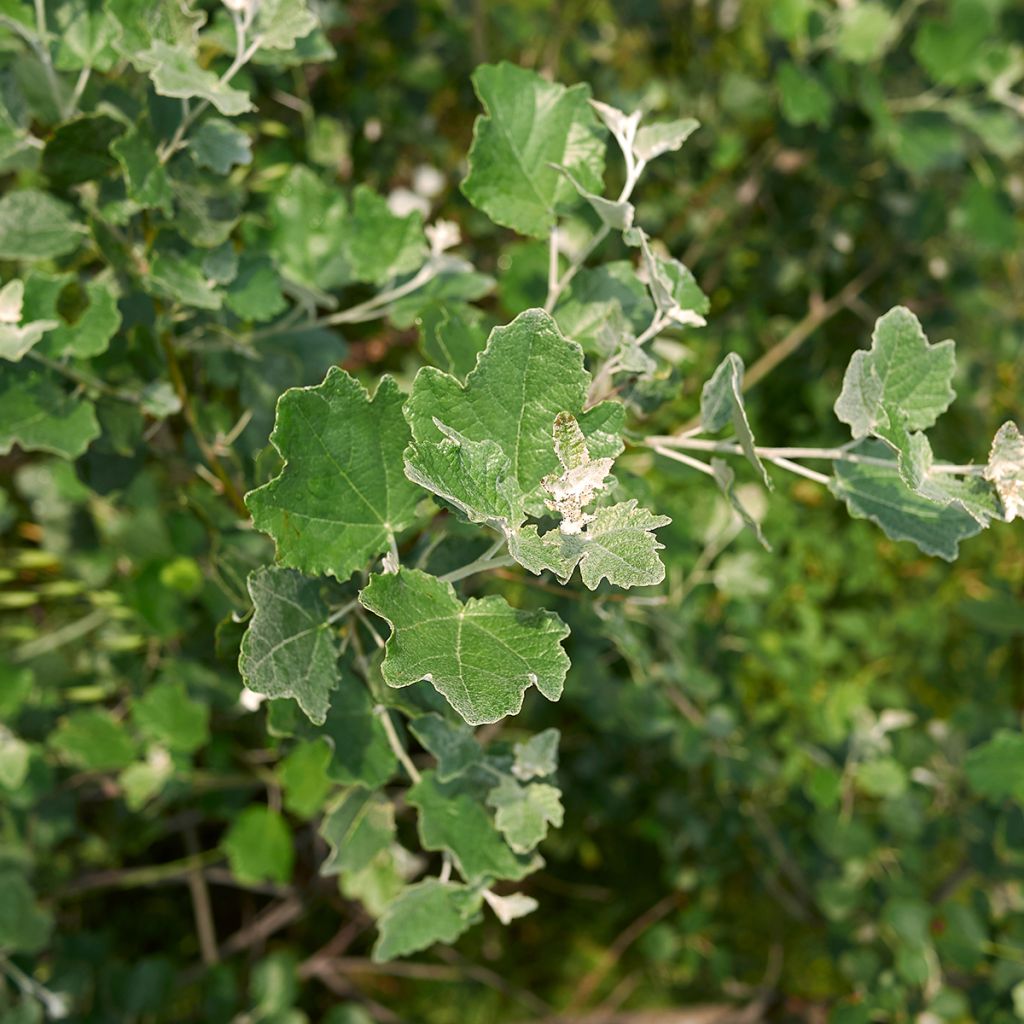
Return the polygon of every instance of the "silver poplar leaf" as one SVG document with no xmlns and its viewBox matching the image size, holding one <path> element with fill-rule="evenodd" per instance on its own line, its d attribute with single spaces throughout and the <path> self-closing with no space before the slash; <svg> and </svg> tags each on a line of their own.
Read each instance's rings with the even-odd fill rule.
<svg viewBox="0 0 1024 1024">
<path fill-rule="evenodd" d="M 520 314 L 511 324 L 492 330 L 486 347 L 463 385 L 458 379 L 431 366 L 419 370 L 405 410 L 416 445 L 440 441 L 445 435 L 437 423 L 471 441 L 496 443 L 507 457 L 530 514 L 543 514 L 545 505 L 539 488 L 543 477 L 558 470 L 559 464 L 551 443 L 552 422 L 564 410 L 576 416 L 593 458 L 613 457 L 622 451 L 621 432 L 625 410 L 619 402 L 603 402 L 583 413 L 591 378 L 584 366 L 583 352 L 577 344 L 566 339 L 548 314 L 536 308 Z"/>
<path fill-rule="evenodd" d="M 890 539 L 911 541 L 924 553 L 952 561 L 957 558 L 959 541 L 979 533 L 983 527 L 974 518 L 955 504 L 943 506 L 918 495 L 903 482 L 889 446 L 881 442 L 865 442 L 855 452 L 875 458 L 892 458 L 892 467 L 837 461 L 833 465 L 835 475 L 829 487 L 837 497 L 845 501 L 850 514 L 855 518 L 869 519 L 879 525 Z"/>
<path fill-rule="evenodd" d="M 549 826 L 561 827 L 564 815 L 560 792 L 556 786 L 539 782 L 523 785 L 510 776 L 505 775 L 497 786 L 491 789 L 487 797 L 487 804 L 496 810 L 495 823 L 513 851 L 522 854 L 530 852 L 546 837 Z"/>
<path fill-rule="evenodd" d="M 684 264 L 672 258 L 662 256 L 651 247 L 648 236 L 642 229 L 634 228 L 623 233 L 627 244 L 640 245 L 649 292 L 657 310 L 682 326 L 706 326 L 705 314 L 710 310 L 710 302 L 697 283 L 693 274 Z"/>
<path fill-rule="evenodd" d="M 470 729 L 461 722 L 450 721 L 435 712 L 413 718 L 408 725 L 414 736 L 437 759 L 436 774 L 440 782 L 447 782 L 483 761 L 483 752 Z"/>
<path fill-rule="evenodd" d="M 513 893 L 506 895 L 498 895 L 487 889 L 483 889 L 482 894 L 484 900 L 496 915 L 501 923 L 506 926 L 514 920 L 527 915 L 537 909 L 539 905 L 535 899 L 523 893 Z"/>
<path fill-rule="evenodd" d="M 857 439 L 873 435 L 888 441 L 896 450 L 907 450 L 900 434 L 923 430 L 933 425 L 956 397 L 951 383 L 955 367 L 955 343 L 951 340 L 930 344 L 916 316 L 907 308 L 897 305 L 876 321 L 870 350 L 855 352 L 845 372 L 842 390 L 834 406 L 837 417 L 850 426 L 853 437 Z"/>
<path fill-rule="evenodd" d="M 438 942 L 450 944 L 475 923 L 482 898 L 478 891 L 462 884 L 429 878 L 405 889 L 385 907 L 377 923 L 379 935 L 372 952 L 372 959 L 377 962 L 385 962 L 423 950 Z"/>
<path fill-rule="evenodd" d="M 70 459 L 79 457 L 101 432 L 92 402 L 67 393 L 62 381 L 47 370 L 23 364 L 4 368 L 0 376 L 0 455 L 7 454 L 16 443 L 25 451 L 45 451 Z"/>
<path fill-rule="evenodd" d="M 503 598 L 492 596 L 460 602 L 452 585 L 421 571 L 403 568 L 396 573 L 373 576 L 359 597 L 363 606 L 388 621 L 392 628 L 381 670 L 385 683 L 398 689 L 426 678 L 470 726 L 489 723 L 520 711 L 526 689 L 533 684 L 549 700 L 559 700 L 570 661 L 560 645 L 570 631 L 553 612 L 541 611 L 526 612 L 512 608 Z"/>
<path fill-rule="evenodd" d="M 992 519 L 1002 518 L 1002 509 L 996 491 L 990 483 L 976 475 L 958 476 L 946 473 L 932 473 L 933 453 L 929 441 L 923 433 L 917 432 L 906 437 L 904 448 L 897 448 L 897 465 L 901 480 L 918 495 L 943 506 L 954 505 L 964 511 L 983 527 L 987 527 Z"/>
<path fill-rule="evenodd" d="M 535 735 L 525 742 L 514 744 L 514 761 L 512 772 L 520 781 L 546 777 L 555 773 L 558 765 L 558 749 L 560 734 L 558 729 L 550 728 Z"/>
<path fill-rule="evenodd" d="M 525 520 L 523 497 L 512 473 L 511 463 L 498 444 L 492 441 L 471 441 L 435 418 L 435 426 L 444 436 L 440 442 L 411 443 L 405 454 L 405 473 L 408 478 L 459 509 L 472 522 L 487 525 L 509 537 Z"/>
<path fill-rule="evenodd" d="M 414 522 L 414 511 L 420 492 L 404 475 L 402 454 L 411 437 L 402 413 L 403 397 L 392 377 L 383 377 L 372 400 L 360 383 L 340 368 L 332 367 L 320 386 L 287 389 L 279 400 L 271 441 L 286 462 L 279 476 L 245 496 L 255 526 L 274 537 L 279 561 L 309 574 L 327 573 L 343 581 L 389 548 L 389 539 Z"/>
<path fill-rule="evenodd" d="M 544 503 L 561 517 L 560 533 L 577 536 L 594 517 L 583 511 L 604 488 L 606 479 L 610 474 L 613 462 L 612 458 L 591 459 L 585 439 L 574 416 L 563 411 L 555 419 L 553 427 L 554 448 L 563 470 L 561 474 L 550 474 L 542 480 L 543 489 L 551 496 Z"/>
<path fill-rule="evenodd" d="M 541 865 L 541 858 L 515 854 L 497 829 L 487 809 L 459 779 L 445 784 L 438 781 L 433 771 L 427 771 L 407 793 L 408 803 L 418 809 L 418 829 L 423 848 L 432 851 L 448 851 L 454 858 L 461 874 L 472 883 L 506 879 L 519 880 Z"/>
<path fill-rule="evenodd" d="M 1003 508 L 1005 521 L 1009 522 L 1018 517 L 1024 518 L 1024 437 L 1014 422 L 1008 420 L 998 430 L 993 440 L 984 476 L 995 488 Z"/>
<path fill-rule="evenodd" d="M 610 200 L 585 188 L 566 167 L 559 165 L 555 166 L 567 178 L 580 197 L 588 203 L 603 223 L 614 230 L 625 231 L 632 227 L 635 214 L 635 209 L 630 202 L 622 200 Z"/>
<path fill-rule="evenodd" d="M 601 191 L 606 141 L 589 104 L 589 86 L 577 85 L 569 88 L 547 81 L 534 72 L 506 62 L 478 67 L 472 76 L 474 87 L 486 113 L 477 118 L 468 161 L 470 170 L 461 187 L 466 198 L 498 224 L 539 239 L 548 236 L 559 209 L 576 198 L 575 188 L 553 165 L 563 165 L 588 191 Z"/>
<path fill-rule="evenodd" d="M 15 279 L 6 283 L 0 291 L 0 358 L 12 362 L 18 362 L 41 340 L 45 333 L 59 326 L 59 322 L 55 320 L 40 319 L 21 325 L 24 288 L 24 284 L 21 280 Z"/>
<path fill-rule="evenodd" d="M 369 790 L 361 786 L 354 786 L 328 805 L 318 832 L 331 847 L 331 852 L 320 867 L 320 874 L 326 876 L 358 871 L 368 866 L 381 851 L 389 848 L 395 836 L 395 823 L 394 806 L 381 792 Z"/>
<path fill-rule="evenodd" d="M 735 473 L 725 460 L 713 457 L 710 462 L 715 480 L 733 509 L 740 517 L 743 522 L 755 535 L 758 541 L 767 552 L 773 549 L 764 534 L 760 523 L 742 503 L 736 491 L 735 484 Z"/>
<path fill-rule="evenodd" d="M 671 121 L 642 126 L 637 130 L 633 146 L 634 155 L 640 160 L 647 162 L 667 152 L 679 150 L 689 137 L 701 126 L 695 118 L 684 118 Z"/>
<path fill-rule="evenodd" d="M 247 93 L 222 82 L 218 75 L 201 67 L 188 49 L 180 45 L 171 45 L 161 40 L 154 40 L 152 44 L 138 59 L 146 65 L 155 90 L 159 95 L 183 99 L 202 99 L 213 105 L 222 115 L 235 116 L 254 109 Z"/>
<path fill-rule="evenodd" d="M 749 462 L 759 473 L 765 485 L 769 490 L 773 489 L 773 484 L 763 463 L 756 453 L 755 442 L 746 413 L 742 393 L 742 384 L 744 372 L 743 362 L 737 354 L 729 353 L 702 388 L 701 397 L 701 424 L 704 431 L 712 433 L 719 431 L 731 422 L 738 441 Z"/>
<path fill-rule="evenodd" d="M 293 570 L 276 567 L 265 567 L 250 574 L 247 587 L 255 609 L 241 642 L 239 669 L 246 686 L 252 691 L 274 698 L 293 698 L 312 722 L 323 725 L 330 704 L 330 693 L 339 683 L 338 652 L 334 629 L 327 623 L 328 609 L 320 595 L 321 581 L 308 578 Z"/>
<path fill-rule="evenodd" d="M 510 542 L 509 551 L 517 561 L 534 574 L 547 570 L 554 572 L 565 584 L 578 565 L 583 583 L 594 591 L 604 578 L 614 585 L 625 588 L 661 583 L 666 571 L 657 552 L 663 548 L 652 531 L 670 523 L 671 518 L 652 514 L 632 499 L 612 506 L 597 509 L 583 531 L 575 535 L 567 535 L 556 529 L 540 536 L 534 525 L 525 526 Z"/>
<path fill-rule="evenodd" d="M 257 6 L 258 15 L 257 26 L 261 47 L 280 50 L 290 50 L 295 47 L 296 41 L 308 35 L 318 24 L 317 19 L 308 8 L 306 0 L 262 0 Z"/>
</svg>

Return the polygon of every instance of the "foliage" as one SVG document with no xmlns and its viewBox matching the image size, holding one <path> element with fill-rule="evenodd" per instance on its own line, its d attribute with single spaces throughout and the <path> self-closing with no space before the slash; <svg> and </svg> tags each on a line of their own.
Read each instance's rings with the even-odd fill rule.
<svg viewBox="0 0 1024 1024">
<path fill-rule="evenodd" d="M 688 32 L 648 5 L 474 5 L 470 23 L 431 2 L 373 9 L 329 3 L 37 0 L 0 6 L 0 411 L 3 656 L 0 672 L 0 1023 L 42 1020 L 483 1021 L 674 1005 L 745 1000 L 744 1019 L 917 1022 L 1019 1019 L 1024 1000 L 1020 555 L 1012 520 L 1023 515 L 1019 340 L 1023 49 L 1020 16 L 1004 4 L 779 3 L 687 8 Z"/>
</svg>

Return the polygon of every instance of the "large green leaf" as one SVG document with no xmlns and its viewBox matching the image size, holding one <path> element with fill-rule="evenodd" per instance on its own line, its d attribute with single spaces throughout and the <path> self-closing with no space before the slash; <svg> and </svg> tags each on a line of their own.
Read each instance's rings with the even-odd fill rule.
<svg viewBox="0 0 1024 1024">
<path fill-rule="evenodd" d="M 336 688 L 339 680 L 338 651 L 333 628 L 327 623 L 328 609 L 321 596 L 322 583 L 289 569 L 267 567 L 252 573 L 247 581 L 254 612 L 241 643 L 239 669 L 247 688 L 267 696 L 293 698 L 313 723 L 323 724 L 330 702 L 330 691 Z"/>
<path fill-rule="evenodd" d="M 493 329 L 484 352 L 464 383 L 434 367 L 425 367 L 418 372 L 406 411 L 416 443 L 439 442 L 445 436 L 439 423 L 474 442 L 493 441 L 510 461 L 512 473 L 524 495 L 527 510 L 536 514 L 544 512 L 544 497 L 540 485 L 544 476 L 560 468 L 551 440 L 552 425 L 558 413 L 567 412 L 576 416 L 594 458 L 618 455 L 622 448 L 620 435 L 625 411 L 619 402 L 604 402 L 583 413 L 590 381 L 579 346 L 563 337 L 552 318 L 541 310 L 527 310 L 506 326 Z"/>
<path fill-rule="evenodd" d="M 954 503 L 943 506 L 922 497 L 909 488 L 900 477 L 895 458 L 891 458 L 891 466 L 838 461 L 833 464 L 835 476 L 830 486 L 835 495 L 845 501 L 851 516 L 873 520 L 892 540 L 909 540 L 924 552 L 951 561 L 957 558 L 959 541 L 979 533 L 983 526 Z M 890 448 L 879 442 L 865 442 L 855 452 L 874 458 L 886 458 L 891 455 Z"/>
<path fill-rule="evenodd" d="M 461 188 L 468 199 L 497 223 L 533 237 L 546 237 L 555 221 L 556 211 L 576 197 L 575 187 L 554 165 L 565 167 L 586 190 L 601 192 L 605 144 L 603 134 L 588 103 L 590 92 L 585 84 L 568 88 L 545 80 L 535 73 L 505 62 L 478 67 L 473 76 L 474 87 L 487 113 L 477 118 L 469 159 L 470 171 Z"/>
<path fill-rule="evenodd" d="M 228 116 L 236 116 L 253 108 L 248 93 L 224 83 L 218 75 L 201 67 L 187 48 L 157 40 L 139 58 L 147 65 L 155 90 L 159 95 L 183 99 L 198 99 L 207 101 L 221 113 Z"/>
<path fill-rule="evenodd" d="M 85 228 L 75 217 L 73 209 L 66 203 L 44 192 L 32 189 L 9 191 L 0 199 L 0 260 L 31 261 L 59 257 L 73 252 L 81 244 Z"/>
<path fill-rule="evenodd" d="M 57 377 L 45 369 L 20 364 L 12 367 L 5 367 L 0 375 L 0 454 L 7 454 L 16 443 L 26 450 L 46 451 L 68 458 L 75 458 L 83 453 L 100 432 L 92 403 L 85 399 L 68 394 Z"/>
<path fill-rule="evenodd" d="M 548 700 L 559 700 L 569 663 L 561 644 L 569 631 L 556 614 L 544 611 L 525 612 L 513 608 L 497 595 L 461 602 L 452 586 L 422 571 L 403 568 L 398 573 L 375 575 L 359 597 L 364 606 L 388 621 L 393 626 L 381 671 L 388 685 L 401 688 L 427 678 L 469 725 L 496 721 L 521 709 L 525 689 L 534 684 Z"/>
<path fill-rule="evenodd" d="M 275 427 L 270 439 L 286 461 L 280 476 L 245 496 L 255 525 L 275 538 L 279 561 L 309 574 L 326 573 L 344 580 L 388 549 L 391 539 L 413 522 L 419 491 L 404 475 L 402 454 L 411 437 L 402 412 L 403 397 L 392 377 L 383 377 L 373 398 L 346 372 L 334 366 L 319 386 L 287 390 L 279 399 Z"/>
<path fill-rule="evenodd" d="M 429 878 L 402 890 L 400 895 L 385 907 L 378 922 L 379 936 L 373 950 L 373 960 L 380 962 L 387 961 L 425 949 L 438 942 L 452 943 L 477 920 L 481 899 L 480 893 L 464 885 Z"/>
</svg>

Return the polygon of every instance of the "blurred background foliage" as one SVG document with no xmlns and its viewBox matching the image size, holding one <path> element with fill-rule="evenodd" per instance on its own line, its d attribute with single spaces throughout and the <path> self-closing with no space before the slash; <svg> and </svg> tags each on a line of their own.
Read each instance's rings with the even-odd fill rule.
<svg viewBox="0 0 1024 1024">
<path fill-rule="evenodd" d="M 971 539 L 951 567 L 854 520 L 812 481 L 784 482 L 764 507 L 771 554 L 742 533 L 701 478 L 643 453 L 623 458 L 673 525 L 663 533 L 668 580 L 647 602 L 554 589 L 514 572 L 488 583 L 522 605 L 544 601 L 570 623 L 572 669 L 561 704 L 531 703 L 507 731 L 559 727 L 566 822 L 542 847 L 548 866 L 525 884 L 542 909 L 506 929 L 490 919 L 449 950 L 438 948 L 411 964 L 370 965 L 371 926 L 356 902 L 315 871 L 324 853 L 311 816 L 327 784 L 316 753 L 267 732 L 265 712 L 240 706 L 236 659 L 246 571 L 272 557 L 267 540 L 244 529 L 191 468 L 199 454 L 171 435 L 163 458 L 143 455 L 109 411 L 106 436 L 75 464 L 17 453 L 3 459 L 0 726 L 0 906 L 38 939 L 6 958 L 0 1022 L 39 1021 L 43 1004 L 18 994 L 27 973 L 71 998 L 74 1022 L 201 1021 L 470 1024 L 527 1020 L 1008 1024 L 1024 1018 L 1024 750 L 1024 548 L 1012 526 Z M 682 153 L 652 165 L 637 198 L 639 220 L 694 271 L 713 304 L 707 329 L 663 350 L 675 368 L 651 389 L 648 431 L 672 429 L 696 414 L 700 386 L 726 351 L 774 363 L 747 401 L 763 444 L 832 444 L 844 439 L 830 408 L 847 362 L 880 312 L 902 301 L 917 311 L 931 337 L 957 339 L 959 400 L 934 433 L 944 458 L 977 461 L 999 422 L 1019 414 L 1024 378 L 1024 7 L 1012 0 L 630 0 L 423 0 L 319 5 L 333 57 L 317 64 L 247 70 L 256 98 L 254 161 L 245 174 L 255 230 L 302 236 L 303 225 L 267 214 L 292 164 L 308 163 L 323 182 L 368 183 L 401 205 L 458 220 L 473 260 L 498 286 L 480 305 L 488 322 L 502 322 L 545 297 L 546 244 L 516 240 L 469 206 L 457 191 L 478 106 L 468 78 L 476 63 L 508 58 L 619 106 L 703 122 Z M 266 445 L 275 397 L 286 386 L 316 382 L 333 361 L 367 374 L 414 372 L 421 324 L 391 322 L 267 348 L 257 370 L 229 347 L 205 352 L 195 412 L 214 435 L 252 409 L 237 449 L 255 455 Z M 266 801 L 285 812 L 295 854 L 276 857 L 265 881 L 240 887 L 225 866 L 221 843 L 244 807 Z M 221 954 L 204 968 L 189 889 L 204 871 Z"/>
</svg>

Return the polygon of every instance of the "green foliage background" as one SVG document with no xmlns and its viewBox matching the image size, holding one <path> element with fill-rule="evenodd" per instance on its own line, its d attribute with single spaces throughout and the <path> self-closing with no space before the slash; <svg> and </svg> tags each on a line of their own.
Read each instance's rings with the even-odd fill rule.
<svg viewBox="0 0 1024 1024">
<path fill-rule="evenodd" d="M 1014 525 L 966 541 L 952 567 L 853 519 L 814 482 L 781 480 L 763 521 L 773 553 L 738 531 L 703 478 L 635 449 L 621 459 L 644 503 L 674 520 L 661 534 L 668 578 L 649 603 L 549 586 L 515 571 L 480 581 L 478 594 L 503 593 L 516 607 L 556 609 L 569 625 L 572 666 L 560 704 L 530 700 L 502 738 L 558 727 L 565 824 L 542 844 L 546 867 L 522 884 L 541 909 L 505 928 L 491 917 L 456 943 L 389 966 L 371 964 L 372 918 L 318 868 L 328 851 L 316 828 L 327 790 L 322 742 L 296 743 L 239 703 L 238 648 L 248 610 L 245 574 L 274 557 L 269 541 L 243 524 L 229 498 L 277 471 L 267 443 L 277 395 L 340 362 L 369 382 L 387 369 L 406 382 L 423 360 L 416 347 L 430 308 L 376 322 L 243 342 L 208 325 L 160 335 L 161 295 L 121 288 L 121 328 L 75 383 L 95 398 L 103 435 L 73 462 L 16 448 L 3 458 L 0 716 L 0 1022 L 41 1020 L 48 992 L 66 997 L 71 1021 L 430 1022 L 628 1020 L 635 1011 L 710 1003 L 747 1007 L 744 1020 L 1003 1024 L 1024 1018 L 1024 595 L 1024 552 Z M 665 118 L 695 115 L 703 125 L 682 151 L 651 164 L 638 198 L 638 219 L 694 272 L 713 304 L 707 329 L 687 336 L 675 370 L 651 387 L 649 432 L 666 432 L 697 415 L 700 387 L 728 350 L 752 364 L 784 338 L 807 337 L 749 393 L 748 408 L 765 443 L 827 445 L 848 439 L 830 410 L 848 360 L 884 309 L 908 302 L 935 338 L 957 338 L 957 403 L 933 434 L 951 461 L 979 460 L 998 423 L 1021 414 L 1024 289 L 1024 10 L 1001 0 L 721 2 L 417 2 L 322 4 L 314 60 L 256 64 L 239 74 L 258 110 L 240 118 L 253 152 L 212 199 L 198 180 L 191 234 L 223 224 L 252 260 L 249 292 L 235 299 L 248 328 L 278 314 L 279 284 L 260 254 L 327 274 L 307 238 L 326 213 L 287 207 L 306 175 L 327 190 L 420 188 L 432 213 L 460 223 L 466 256 L 497 285 L 479 304 L 491 324 L 544 302 L 548 247 L 498 228 L 458 193 L 478 105 L 469 78 L 478 62 L 506 59 L 591 88 L 598 99 Z M 84 139 L 59 126 L 40 72 L 13 29 L 0 27 L 0 171 L 5 189 L 46 188 L 78 207 L 114 277 L 130 282 L 175 254 L 161 242 L 159 205 L 128 223 L 89 210 L 96 197 L 72 191 L 86 157 L 114 168 L 97 121 Z M 98 60 L 82 107 L 117 106 L 167 140 L 181 114 L 129 67 L 112 76 Z M 205 965 L 195 900 L 208 899 L 221 954 Z M 0 258 L 7 281 L 19 255 L 8 241 Z M 32 6 L 2 2 L 0 17 L 17 20 Z M 27 125 L 45 149 L 21 144 Z M 373 294 L 357 282 L 350 302 Z"/>
</svg>

